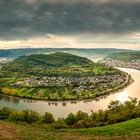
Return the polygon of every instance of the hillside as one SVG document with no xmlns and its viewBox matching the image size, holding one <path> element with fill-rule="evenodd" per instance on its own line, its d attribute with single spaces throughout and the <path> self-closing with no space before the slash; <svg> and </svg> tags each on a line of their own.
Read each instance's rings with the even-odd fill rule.
<svg viewBox="0 0 140 140">
<path fill-rule="evenodd" d="M 101 127 L 88 128 L 82 129 L 73 129 L 53 130 L 44 128 L 40 128 L 38 125 L 36 126 L 27 125 L 17 124 L 9 122 L 6 122 L 0 121 L 0 135 L 2 140 L 14 140 L 12 139 L 29 140 L 33 139 L 40 140 L 77 140 L 75 139 L 82 140 L 117 140 L 138 140 L 140 136 L 140 118 L 136 118 L 128 121 L 112 125 L 105 126 Z"/>
<path fill-rule="evenodd" d="M 110 125 L 98 127 L 89 128 L 79 129 L 73 129 L 65 131 L 68 132 L 74 133 L 75 131 L 75 135 L 77 133 L 81 134 L 95 137 L 96 136 L 102 136 L 101 139 L 101 140 L 105 138 L 107 139 L 114 140 L 134 140 L 134 139 L 138 140 L 140 136 L 140 118 L 135 118 L 137 119 L 133 119 L 123 122 Z"/>
<path fill-rule="evenodd" d="M 100 61 L 100 63 L 104 63 L 111 66 L 116 67 L 124 67 L 129 68 L 136 69 L 140 70 L 140 51 L 135 51 L 131 52 L 115 53 L 109 55 L 104 59 Z"/>
<path fill-rule="evenodd" d="M 70 54 L 61 52 L 58 52 L 54 53 L 46 55 L 42 54 L 36 54 L 24 56 L 20 56 L 20 57 L 16 59 L 11 62 L 4 65 L 3 66 L 1 70 L 2 70 L 5 76 L 13 76 L 18 74 L 16 73 L 18 73 L 22 74 L 19 76 L 25 76 L 29 75 L 38 76 L 83 76 L 96 75 L 108 73 L 109 74 L 116 72 L 116 69 L 111 68 L 100 64 L 97 64 L 86 58 Z"/>
<path fill-rule="evenodd" d="M 83 71 L 82 67 L 91 66 L 97 66 L 92 61 L 86 58 L 70 54 L 61 52 L 55 52 L 57 53 L 47 54 L 49 55 L 40 54 L 36 54 L 24 56 L 20 56 L 20 57 L 16 59 L 11 62 L 4 65 L 3 66 L 1 70 L 5 73 L 5 76 L 10 76 L 17 75 L 17 73 L 21 73 L 21 77 L 29 75 L 38 76 L 79 76 L 79 74 L 86 75 L 84 74 L 88 72 L 83 72 Z"/>
<path fill-rule="evenodd" d="M 128 62 L 132 61 L 130 62 L 135 61 L 140 61 L 140 51 L 136 51 L 132 52 L 128 52 L 114 53 L 107 56 L 107 59 L 110 59 L 108 58 L 122 61 L 127 61 L 125 62 L 130 61 Z"/>
<path fill-rule="evenodd" d="M 33 67 L 38 66 L 47 67 L 45 68 L 50 67 L 54 67 L 71 66 L 79 66 L 90 65 L 94 63 L 92 61 L 85 58 L 70 54 L 61 52 L 55 52 L 57 53 L 53 53 L 48 55 L 41 54 L 37 54 L 26 56 L 22 56 L 17 59 L 13 61 L 16 64 L 22 64 L 22 66 Z"/>
</svg>

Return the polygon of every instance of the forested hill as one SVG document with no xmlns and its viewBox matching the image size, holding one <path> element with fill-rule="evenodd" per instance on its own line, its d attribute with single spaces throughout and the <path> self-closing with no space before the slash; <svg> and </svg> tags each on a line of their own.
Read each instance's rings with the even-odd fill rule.
<svg viewBox="0 0 140 140">
<path fill-rule="evenodd" d="M 77 56 L 75 55 L 70 54 L 61 52 L 55 52 L 57 53 L 53 53 L 48 55 L 41 54 L 37 54 L 26 56 L 22 56 L 17 59 L 13 61 L 16 64 L 21 64 L 23 66 L 34 67 L 38 66 L 47 67 L 45 68 L 50 67 L 55 67 L 72 66 L 81 66 L 90 65 L 94 63 L 90 60 L 86 58 Z"/>
<path fill-rule="evenodd" d="M 86 58 L 70 54 L 61 52 L 54 52 L 56 53 L 48 54 L 36 54 L 24 56 L 20 56 L 20 57 L 10 62 L 3 65 L 1 70 L 2 74 L 3 75 L 7 76 L 10 75 L 10 76 L 19 74 L 17 73 L 20 73 L 21 76 L 22 74 L 29 75 L 33 75 L 40 76 L 49 75 L 53 76 L 57 75 L 57 76 L 70 74 L 71 75 L 76 74 L 76 75 L 84 72 L 84 68 L 83 67 L 91 66 L 95 66 L 98 64 L 96 64 L 92 61 Z M 104 68 L 106 69 L 105 66 Z M 87 72 L 86 70 L 85 73 Z M 99 69 L 99 66 L 98 67 Z M 101 67 L 102 69 L 102 66 Z"/>
<path fill-rule="evenodd" d="M 96 74 L 94 75 L 99 75 L 107 73 L 112 73 L 116 72 L 116 69 L 111 68 L 100 64 L 95 63 L 92 61 L 86 58 L 74 55 L 67 53 L 59 52 L 55 52 L 57 53 L 47 54 L 36 54 L 24 56 L 22 56 L 4 65 L 3 66 L 1 70 L 1 74 L 3 78 L 3 75 L 12 77 L 15 75 L 20 75 L 20 76 L 24 74 L 23 78 L 25 75 L 44 76 L 48 75 L 49 76 L 84 76 L 91 75 Z"/>
<path fill-rule="evenodd" d="M 140 51 L 135 51 L 131 52 L 123 52 L 110 54 L 108 57 L 105 58 L 109 59 L 113 59 L 123 61 L 140 61 Z"/>
</svg>

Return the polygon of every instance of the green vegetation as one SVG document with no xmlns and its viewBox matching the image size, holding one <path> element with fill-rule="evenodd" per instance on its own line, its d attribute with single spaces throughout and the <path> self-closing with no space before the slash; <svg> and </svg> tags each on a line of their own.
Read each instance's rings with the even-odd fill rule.
<svg viewBox="0 0 140 140">
<path fill-rule="evenodd" d="M 136 61 L 140 61 L 140 51 L 135 51 L 131 52 L 123 52 L 110 54 L 110 55 L 106 57 L 109 58 L 122 61 L 131 62 Z"/>
<path fill-rule="evenodd" d="M 111 74 L 116 72 L 116 69 L 99 64 L 94 63 L 90 60 L 86 58 L 81 57 L 74 55 L 66 53 L 57 52 L 49 55 L 45 55 L 41 54 L 36 55 L 22 56 L 15 60 L 7 64 L 3 65 L 3 66 L 1 69 L 1 78 L 4 74 L 4 76 L 9 77 L 17 76 L 17 78 L 21 77 L 32 76 L 30 75 L 35 76 L 85 76 L 93 74 L 95 75 L 102 74 Z"/>
<path fill-rule="evenodd" d="M 115 124 L 111 125 L 98 127 L 81 129 L 63 129 L 57 130 L 51 129 L 47 129 L 41 126 L 32 125 L 28 125 L 17 123 L 19 124 L 10 122 L 0 121 L 0 132 L 1 140 L 13 140 L 17 139 L 24 140 L 33 140 L 31 139 L 40 140 L 117 140 L 138 140 L 140 136 L 140 118 L 135 118 L 137 119 L 128 120 L 128 121 Z"/>
<path fill-rule="evenodd" d="M 95 63 L 88 59 L 74 55 L 60 52 L 56 52 L 48 55 L 38 54 L 36 55 L 22 56 L 15 60 L 6 64 L 4 64 L 0 70 L 0 93 L 25 98 L 39 99 L 46 100 L 66 100 L 85 99 L 92 98 L 112 92 L 116 91 L 123 88 L 129 84 L 131 77 L 125 73 L 119 70 L 112 67 L 101 64 Z"/>
<path fill-rule="evenodd" d="M 54 67 L 71 66 L 75 65 L 78 66 L 86 65 L 89 64 L 87 65 L 93 64 L 93 62 L 85 58 L 74 55 L 72 55 L 67 53 L 55 52 L 57 53 L 53 53 L 48 55 L 44 55 L 42 54 L 36 55 L 22 56 L 15 60 L 16 64 L 20 64 L 23 66 L 21 67 L 31 68 L 37 66 L 48 68 L 49 67 Z"/>
<path fill-rule="evenodd" d="M 98 135 L 102 136 L 100 135 L 105 136 L 121 136 L 130 135 L 128 136 L 135 135 L 133 136 L 139 135 L 140 137 L 140 118 L 135 118 L 137 119 L 132 119 L 124 122 L 118 123 L 111 125 L 104 126 L 100 127 L 87 128 L 81 129 L 68 129 L 63 131 L 70 132 L 74 132 L 78 133 L 91 135 L 96 136 L 94 135 L 100 136 Z"/>
<path fill-rule="evenodd" d="M 50 113 L 46 113 L 42 116 L 36 112 L 29 110 L 19 111 L 5 107 L 0 109 L 0 135 L 3 140 L 10 140 L 10 138 L 16 139 L 17 137 L 21 140 L 28 140 L 32 139 L 41 140 L 46 140 L 44 139 L 52 140 L 83 139 L 111 139 L 139 139 L 140 133 L 140 102 L 134 98 L 130 98 L 130 101 L 127 101 L 123 104 L 118 101 L 112 101 L 109 105 L 107 110 L 103 111 L 93 112 L 89 115 L 85 113 L 80 111 L 75 114 L 69 114 L 67 118 L 60 118 L 56 121 Z"/>
<path fill-rule="evenodd" d="M 30 110 L 17 111 L 17 110 L 4 107 L 0 109 L 0 120 L 7 120 L 13 122 L 23 122 L 29 124 L 36 124 L 44 126 L 46 128 L 53 128 L 57 129 L 66 128 L 85 128 L 102 126 L 116 123 L 121 122 L 135 118 L 140 117 L 140 102 L 138 102 L 136 98 L 132 99 L 131 97 L 130 100 L 131 101 L 127 101 L 124 103 L 123 104 L 118 101 L 112 101 L 109 105 L 107 110 L 103 111 L 104 110 L 100 110 L 97 112 L 91 112 L 91 114 L 89 116 L 88 114 L 81 111 L 80 111 L 75 114 L 71 113 L 65 118 L 60 118 L 56 120 L 54 118 L 52 114 L 46 112 L 43 116 L 34 111 Z"/>
</svg>

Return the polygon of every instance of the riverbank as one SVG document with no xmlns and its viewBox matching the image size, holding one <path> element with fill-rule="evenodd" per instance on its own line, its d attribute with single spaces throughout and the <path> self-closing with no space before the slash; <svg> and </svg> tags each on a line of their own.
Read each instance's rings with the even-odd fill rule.
<svg viewBox="0 0 140 140">
<path fill-rule="evenodd" d="M 111 59 L 103 59 L 98 61 L 100 63 L 101 63 L 114 67 L 120 67 L 132 69 L 140 70 L 140 61 L 126 61 Z"/>
<path fill-rule="evenodd" d="M 135 98 L 129 98 L 131 99 L 124 103 L 122 103 L 118 101 L 110 102 L 107 109 L 105 110 L 101 110 L 97 112 L 91 111 L 91 114 L 86 113 L 81 111 L 79 111 L 75 114 L 71 113 L 66 117 L 55 119 L 51 113 L 47 112 L 46 112 L 42 115 L 32 110 L 25 110 L 21 111 L 6 107 L 0 107 L 0 120 L 6 120 L 10 122 L 24 123 L 27 124 L 33 124 L 37 125 L 42 126 L 49 129 L 59 129 L 82 128 L 86 128 L 95 127 L 104 126 L 117 123 L 120 122 L 126 121 L 135 118 L 140 117 L 140 114 L 139 109 L 140 111 L 139 101 Z M 131 111 L 131 115 L 130 113 Z"/>
<path fill-rule="evenodd" d="M 38 113 L 43 114 L 46 112 L 49 112 L 53 114 L 56 119 L 62 117 L 67 117 L 67 115 L 71 113 L 75 113 L 79 111 L 80 110 L 89 114 L 91 113 L 91 110 L 95 111 L 102 110 L 106 110 L 110 102 L 113 101 L 119 100 L 119 101 L 123 102 L 130 99 L 127 97 L 138 97 L 136 98 L 140 99 L 140 93 L 139 95 L 140 88 L 139 84 L 140 78 L 140 71 L 135 70 L 131 69 L 124 69 L 122 68 L 121 70 L 128 73 L 129 74 L 131 74 L 134 81 L 131 85 L 118 92 L 117 92 L 114 94 L 109 94 L 102 96 L 98 97 L 98 98 L 82 100 L 78 101 L 79 100 L 73 101 L 43 101 L 27 99 L 18 98 L 11 96 L 0 95 L 0 106 L 3 107 L 11 107 L 15 109 L 22 110 L 28 109 L 37 111 Z"/>
<path fill-rule="evenodd" d="M 116 91 L 111 92 L 107 94 L 99 96 L 100 97 L 96 97 L 93 99 L 98 100 L 102 98 L 106 97 L 110 95 L 113 95 L 117 93 L 121 92 L 126 88 L 128 87 L 136 81 L 130 76 L 131 77 L 127 79 L 129 80 L 125 80 L 127 81 L 123 83 L 125 84 L 119 85 L 121 86 L 117 89 L 116 90 Z"/>
<path fill-rule="evenodd" d="M 35 100 L 44 101 L 77 101 L 86 100 L 100 98 L 102 96 L 106 95 L 113 94 L 122 90 L 127 87 L 131 84 L 132 84 L 134 80 L 133 79 L 131 76 L 132 75 L 128 75 L 126 72 L 125 74 L 126 78 L 124 83 L 123 83 L 117 87 L 116 87 L 112 89 L 108 89 L 104 91 L 97 93 L 99 94 L 94 94 L 91 96 L 84 97 L 82 98 L 77 98 L 79 99 L 75 98 L 71 99 L 72 98 L 68 99 L 67 98 L 63 99 L 51 99 L 49 100 L 44 98 L 32 97 L 23 97 L 19 96 L 16 94 L 11 94 L 11 92 L 9 92 L 9 94 L 4 93 L 3 91 L 6 91 L 2 89 L 4 88 L 1 88 L 1 92 L 0 94 L 3 95 L 15 97 L 23 99 Z M 7 86 L 6 89 L 7 90 L 8 90 Z"/>
<path fill-rule="evenodd" d="M 63 98 L 53 98 L 49 97 L 49 98 L 35 96 L 31 96 L 35 91 L 33 90 L 38 90 L 31 87 L 30 90 L 31 90 L 29 95 L 29 93 L 28 92 L 26 96 L 26 92 L 25 90 L 23 95 L 23 93 L 21 94 L 17 94 L 21 92 L 20 88 L 24 90 L 27 88 L 25 87 L 21 88 L 21 87 L 18 88 L 14 87 L 7 86 L 3 87 L 0 88 L 0 93 L 1 95 L 5 95 L 12 96 L 24 99 L 38 100 L 41 101 L 78 101 L 91 99 L 95 99 L 100 97 L 106 95 L 112 94 L 122 90 L 127 87 L 131 84 L 132 84 L 134 80 L 133 79 L 130 74 L 129 76 L 128 74 L 123 72 L 123 78 L 120 80 L 125 79 L 125 80 L 121 85 L 117 85 L 115 88 L 114 85 L 111 85 L 112 84 L 114 83 L 110 83 L 110 85 L 110 86 L 105 88 L 105 90 L 101 91 L 98 89 L 98 85 L 95 89 L 97 90 L 93 91 L 95 90 L 89 90 L 91 89 L 83 90 L 85 91 L 80 93 L 81 94 L 84 96 L 80 96 L 79 93 L 76 92 L 74 92 L 72 96 L 68 96 L 68 94 L 64 92 L 65 93 L 62 93 L 67 95 Z M 40 89 L 38 94 L 42 94 L 39 92 L 45 92 L 42 90 L 46 90 L 43 88 L 41 89 Z M 59 92 L 61 92 L 62 89 L 61 88 Z M 115 78 L 120 78 L 119 76 Z M 98 80 L 100 81 L 99 78 Z M 56 88 L 55 86 L 54 88 Z M 52 94 L 54 94 L 53 92 Z"/>
</svg>

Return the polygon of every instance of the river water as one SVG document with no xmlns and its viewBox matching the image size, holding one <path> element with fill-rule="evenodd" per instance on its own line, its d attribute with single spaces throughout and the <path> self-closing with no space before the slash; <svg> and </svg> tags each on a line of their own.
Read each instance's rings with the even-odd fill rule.
<svg viewBox="0 0 140 140">
<path fill-rule="evenodd" d="M 132 69 L 124 68 L 118 68 L 128 73 L 133 77 L 134 81 L 132 84 L 123 90 L 117 93 L 112 94 L 101 97 L 96 99 L 81 101 L 38 101 L 25 99 L 21 99 L 13 97 L 5 96 L 0 95 L 0 106 L 3 107 L 5 106 L 14 108 L 20 110 L 27 109 L 31 109 L 36 111 L 40 113 L 41 114 L 45 114 L 43 113 L 48 112 L 52 113 L 55 118 L 61 117 L 65 117 L 70 113 L 75 113 L 80 110 L 84 112 L 90 113 L 92 111 L 90 110 L 97 111 L 100 109 L 106 109 L 109 103 L 113 100 L 113 101 L 118 100 L 122 102 L 128 100 L 128 97 L 137 97 L 140 101 L 140 71 Z"/>
</svg>

